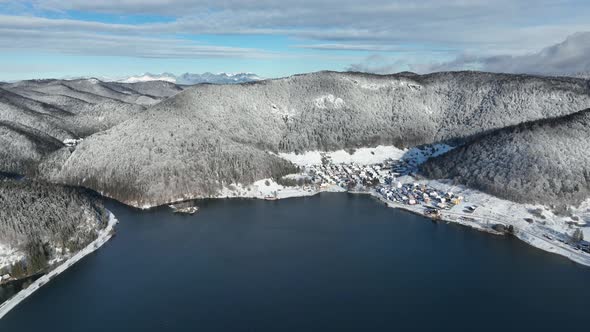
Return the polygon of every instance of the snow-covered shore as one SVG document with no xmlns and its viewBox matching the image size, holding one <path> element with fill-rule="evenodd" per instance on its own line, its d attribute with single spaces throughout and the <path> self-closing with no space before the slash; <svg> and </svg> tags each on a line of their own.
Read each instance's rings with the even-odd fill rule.
<svg viewBox="0 0 590 332">
<path fill-rule="evenodd" d="M 442 214 L 438 219 L 495 234 L 502 234 L 492 229 L 493 225 L 513 226 L 516 237 L 537 248 L 566 257 L 571 260 L 590 267 L 590 255 L 567 244 L 572 233 L 576 229 L 572 224 L 571 216 L 560 216 L 546 206 L 517 203 L 492 196 L 474 189 L 455 185 L 449 182 L 435 180 L 419 179 L 406 175 L 398 179 L 404 183 L 425 185 L 443 193 L 452 192 L 465 198 L 462 202 L 449 209 L 441 210 Z M 437 144 L 427 147 L 403 150 L 390 146 L 379 146 L 372 148 L 360 148 L 350 153 L 343 150 L 330 152 L 310 151 L 299 154 L 279 154 L 279 156 L 290 161 L 306 170 L 327 162 L 331 164 L 346 164 L 369 165 L 389 160 L 399 160 L 411 165 L 419 165 L 429 158 L 446 152 L 454 147 L 443 144 Z M 334 183 L 325 183 L 321 185 L 305 184 L 298 186 L 284 186 L 271 179 L 262 179 L 249 185 L 233 184 L 226 187 L 217 195 L 209 198 L 247 198 L 271 200 L 310 196 L 323 192 L 351 192 Z M 369 194 L 386 203 L 388 207 L 403 209 L 430 218 L 425 207 L 419 204 L 415 205 L 404 204 L 388 200 L 378 193 L 370 189 L 352 192 L 359 194 Z M 590 198 L 580 206 L 571 209 L 581 222 L 590 222 Z M 590 238 L 590 226 L 580 228 L 586 239 Z M 294 174 L 287 176 L 294 180 L 308 176 L 304 174 Z M 478 206 L 476 211 L 464 212 L 468 206 Z M 203 197 L 187 197 L 181 200 L 189 200 Z M 141 208 L 151 208 L 147 204 Z"/>
<path fill-rule="evenodd" d="M 590 266 L 590 254 L 580 251 L 567 244 L 573 229 L 571 216 L 560 216 L 546 206 L 516 203 L 498 198 L 476 190 L 442 181 L 419 179 L 407 175 L 398 179 L 404 183 L 419 184 L 431 187 L 442 193 L 451 192 L 464 197 L 464 201 L 448 210 L 443 210 L 439 219 L 491 233 L 498 234 L 491 226 L 495 225 L 512 226 L 515 230 L 514 235 L 523 241 L 542 250 L 558 254 L 583 265 Z M 429 147 L 403 150 L 390 146 L 379 146 L 372 148 L 360 148 L 351 153 L 343 150 L 330 152 L 310 151 L 301 154 L 289 153 L 279 153 L 280 157 L 284 158 L 305 169 L 313 168 L 326 162 L 333 164 L 342 164 L 353 163 L 359 165 L 369 165 L 389 160 L 400 160 L 412 165 L 421 164 L 429 158 L 446 152 L 454 147 L 443 144 L 436 144 Z M 284 186 L 271 179 L 262 179 L 249 185 L 233 184 L 226 187 L 217 195 L 209 198 L 247 198 L 271 200 L 310 196 L 323 192 L 351 192 L 334 183 L 325 183 L 320 186 L 316 185 Z M 373 190 L 360 190 L 353 193 L 369 194 L 386 203 L 388 207 L 404 209 L 428 217 L 425 207 L 419 204 L 415 205 L 403 204 L 388 200 Z M 590 198 L 580 206 L 571 210 L 582 223 L 590 223 Z M 580 227 L 586 239 L 590 238 L 590 227 Z M 205 198 L 187 195 L 177 201 Z M 477 210 L 467 213 L 463 210 L 469 206 L 477 206 Z M 293 174 L 288 176 L 295 180 L 307 174 Z M 147 209 L 155 206 L 145 205 L 140 208 Z"/>
<path fill-rule="evenodd" d="M 500 199 L 471 189 L 452 186 L 454 191 L 466 195 L 466 202 L 458 205 L 448 210 L 444 210 L 438 220 L 457 224 L 493 234 L 503 235 L 490 227 L 494 224 L 511 225 L 515 228 L 514 236 L 527 243 L 539 249 L 560 255 L 580 264 L 590 266 L 590 255 L 573 249 L 556 239 L 545 238 L 538 225 L 530 225 L 523 219 L 530 216 L 528 211 L 534 206 L 525 204 L 520 204 Z M 233 198 L 278 199 L 311 196 L 324 192 L 348 192 L 337 185 L 328 186 L 316 190 L 311 188 L 306 190 L 296 187 L 283 187 L 269 179 L 259 181 L 256 185 L 256 190 L 237 192 L 222 197 Z M 385 203 L 387 207 L 401 209 L 418 214 L 427 218 L 432 218 L 426 214 L 426 207 L 419 205 L 408 205 L 389 201 L 374 191 L 358 191 L 349 193 L 370 195 Z M 559 216 L 551 215 L 549 210 L 544 209 L 544 213 L 548 214 L 546 223 L 554 223 L 555 230 L 565 234 L 567 230 L 563 228 L 564 223 L 559 221 Z M 436 181 L 421 180 L 417 183 L 423 183 L 440 190 L 449 189 L 449 185 Z M 479 206 L 478 211 L 471 213 L 464 213 L 460 211 L 470 204 Z M 263 185 L 259 183 L 268 181 L 269 185 Z M 268 196 L 275 192 L 276 196 Z"/>
<path fill-rule="evenodd" d="M 425 185 L 443 193 L 452 192 L 465 198 L 462 202 L 449 209 L 441 210 L 442 214 L 438 219 L 495 234 L 503 234 L 493 230 L 492 225 L 513 226 L 514 236 L 539 249 L 564 256 L 573 261 L 590 267 L 590 255 L 567 244 L 571 235 L 576 228 L 572 224 L 571 216 L 557 215 L 551 208 L 539 205 L 521 204 L 506 200 L 463 186 L 454 185 L 449 182 L 424 179 L 420 180 L 410 176 L 403 176 L 399 181 L 406 183 Z M 401 150 L 391 146 L 380 146 L 373 148 L 362 148 L 350 153 L 345 151 L 325 152 L 312 151 L 301 154 L 280 154 L 280 156 L 304 168 L 320 165 L 327 160 L 332 164 L 354 163 L 360 165 L 368 165 L 389 160 L 404 160 L 417 165 L 422 163 L 431 157 L 444 153 L 453 148 L 443 144 L 436 144 L 427 149 L 414 148 L 407 150 Z M 309 185 L 290 187 L 283 186 L 270 179 L 262 179 L 249 186 L 234 185 L 230 188 L 225 188 L 218 198 L 239 198 L 280 199 L 315 195 L 321 192 L 346 192 L 347 190 L 335 184 L 325 184 L 320 187 Z M 386 203 L 388 207 L 403 209 L 430 218 L 425 207 L 419 204 L 412 205 L 394 202 L 385 198 L 376 191 L 368 189 L 354 192 L 360 194 L 369 194 Z M 590 198 L 579 207 L 571 209 L 577 216 L 581 222 L 590 221 Z M 586 239 L 590 232 L 590 227 L 581 227 Z M 465 209 L 470 206 L 477 206 L 477 211 L 466 212 Z M 292 177 L 302 177 L 302 173 Z"/>
<path fill-rule="evenodd" d="M 104 229 L 100 231 L 97 238 L 92 242 L 57 267 L 35 281 L 25 289 L 22 290 L 14 296 L 0 305 L 0 319 L 6 315 L 11 310 L 28 297 L 52 279 L 86 256 L 99 248 L 107 242 L 114 235 L 114 228 L 118 221 L 114 215 L 110 211 L 108 224 Z"/>
<path fill-rule="evenodd" d="M 563 256 L 575 262 L 586 266 L 590 266 L 590 255 L 574 249 L 554 239 L 552 240 L 546 238 L 525 222 L 521 217 L 522 209 L 526 209 L 527 205 L 510 202 L 513 214 L 508 216 L 501 205 L 497 205 L 495 211 L 494 206 L 487 206 L 476 214 L 459 212 L 463 206 L 459 205 L 447 211 L 442 212 L 439 220 L 473 228 L 477 230 L 499 235 L 504 235 L 490 227 L 493 224 L 511 225 L 515 228 L 513 235 L 528 244 L 542 250 Z M 383 202 L 389 207 L 402 209 L 408 211 L 430 218 L 426 213 L 426 209 L 419 205 L 409 205 L 392 202 L 385 199 L 377 193 L 373 191 L 367 193 Z M 480 204 L 483 202 L 471 196 L 470 204 Z M 436 188 L 436 181 L 423 181 Z"/>
</svg>

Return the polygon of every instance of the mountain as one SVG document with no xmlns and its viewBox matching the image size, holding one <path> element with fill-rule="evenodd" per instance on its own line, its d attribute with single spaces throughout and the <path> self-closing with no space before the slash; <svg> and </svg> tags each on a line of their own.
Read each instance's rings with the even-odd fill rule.
<svg viewBox="0 0 590 332">
<path fill-rule="evenodd" d="M 238 73 L 232 74 L 224 73 L 214 74 L 207 72 L 202 74 L 193 74 L 187 73 L 180 75 L 177 79 L 177 84 L 190 85 L 203 83 L 222 84 L 241 83 L 258 81 L 263 79 L 255 74 L 251 73 Z"/>
<path fill-rule="evenodd" d="M 62 141 L 67 138 L 72 138 L 73 134 L 68 128 L 61 123 L 60 118 L 67 117 L 72 114 L 60 108 L 52 106 L 46 103 L 25 97 L 8 90 L 3 86 L 0 90 L 0 121 L 7 123 L 15 123 L 38 131 Z"/>
<path fill-rule="evenodd" d="M 433 178 L 451 178 L 457 182 L 513 201 L 549 205 L 577 205 L 590 196 L 590 155 L 586 152 L 590 151 L 590 109 L 561 117 L 545 119 L 525 123 L 491 132 L 468 143 L 442 156 L 429 160 L 422 168 L 426 175 Z"/>
<path fill-rule="evenodd" d="M 217 196 L 223 187 L 236 183 L 246 184 L 262 178 L 277 177 L 294 171 L 294 166 L 270 152 L 299 152 L 311 150 L 334 150 L 383 144 L 394 145 L 401 148 L 449 140 L 470 140 L 502 128 L 548 118 L 565 116 L 590 107 L 590 85 L 582 79 L 466 72 L 450 72 L 425 75 L 373 75 L 356 73 L 319 72 L 278 79 L 231 85 L 195 85 L 151 107 L 130 119 L 85 140 L 71 153 L 60 149 L 41 164 L 39 172 L 44 179 L 54 182 L 87 187 L 134 206 L 157 205 L 188 198 Z"/>
<path fill-rule="evenodd" d="M 175 75 L 170 73 L 154 74 L 149 73 L 145 73 L 145 74 L 137 76 L 131 76 L 117 80 L 117 82 L 124 83 L 137 83 L 142 82 L 159 81 L 163 81 L 172 83 L 176 83 L 177 79 Z"/>
<path fill-rule="evenodd" d="M 206 73 L 200 74 L 185 73 L 178 76 L 170 73 L 154 74 L 147 73 L 139 76 L 131 76 L 118 80 L 118 82 L 125 83 L 134 83 L 154 81 L 164 81 L 174 83 L 181 85 L 191 85 L 204 83 L 221 84 L 242 83 L 263 80 L 260 77 L 252 73 L 239 73 L 233 74 L 223 73 L 215 74 L 207 72 Z"/>
<path fill-rule="evenodd" d="M 112 86 L 120 86 L 126 89 L 129 89 L 136 93 L 158 99 L 158 101 L 169 97 L 174 95 L 179 92 L 183 90 L 183 87 L 173 83 L 167 81 L 155 80 L 157 81 L 152 81 L 129 83 L 108 83 Z"/>
<path fill-rule="evenodd" d="M 65 145 L 60 141 L 38 130 L 17 123 L 0 121 L 0 152 L 0 171 L 5 173 L 28 174 L 34 171 L 38 162 L 42 159 L 42 157 L 63 147 Z"/>
<path fill-rule="evenodd" d="M 573 77 L 586 79 L 590 79 L 590 71 L 584 71 L 586 72 L 581 72 L 575 73 L 575 74 L 571 76 Z"/>
<path fill-rule="evenodd" d="M 13 172 L 23 174 L 29 173 L 44 156 L 62 147 L 64 140 L 85 137 L 108 129 L 146 110 L 147 106 L 157 103 L 181 91 L 181 87 L 169 82 L 154 81 L 129 84 L 106 82 L 91 78 L 92 79 L 60 80 L 32 80 L 3 84 L 0 88 L 0 143 L 0 172 Z"/>
</svg>

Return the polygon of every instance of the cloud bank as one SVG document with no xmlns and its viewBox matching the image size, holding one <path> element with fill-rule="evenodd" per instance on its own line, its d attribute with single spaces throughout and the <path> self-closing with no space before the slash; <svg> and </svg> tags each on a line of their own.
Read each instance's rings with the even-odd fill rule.
<svg viewBox="0 0 590 332">
<path fill-rule="evenodd" d="M 588 60 L 582 58 L 589 44 L 587 34 L 574 34 L 579 31 L 590 31 L 590 6 L 586 0 L 468 0 L 427 0 L 416 2 L 397 0 L 306 0 L 296 1 L 252 0 L 106 0 L 97 1 L 77 0 L 0 0 L 0 52 L 26 52 L 154 58 L 229 58 L 275 60 L 299 57 L 354 57 L 348 69 L 343 63 L 341 69 L 381 72 L 412 69 L 421 72 L 441 70 L 478 69 L 494 71 L 546 73 L 587 70 Z M 248 38 L 253 36 L 270 38 L 268 43 L 252 42 Z M 287 44 L 280 47 L 271 45 L 277 37 Z"/>
<path fill-rule="evenodd" d="M 551 75 L 561 75 L 585 77 L 590 77 L 590 32 L 579 32 L 569 36 L 562 42 L 543 48 L 539 51 L 520 55 L 503 54 L 487 56 L 471 54 L 460 54 L 450 61 L 423 63 L 412 63 L 410 59 L 406 59 L 394 61 L 381 55 L 372 55 L 358 63 L 352 64 L 345 69 L 352 71 L 357 71 L 381 74 L 388 74 L 407 69 L 420 73 L 427 73 L 444 71 L 475 70 L 505 73 Z"/>
<path fill-rule="evenodd" d="M 578 32 L 566 38 L 565 41 L 544 48 L 537 52 L 521 55 L 501 55 L 489 56 L 461 55 L 452 61 L 425 65 L 416 65 L 415 67 L 418 71 L 425 72 L 460 70 L 468 68 L 473 68 L 485 71 L 511 73 L 526 73 L 546 75 L 573 75 L 586 73 L 590 73 L 590 32 Z"/>
</svg>

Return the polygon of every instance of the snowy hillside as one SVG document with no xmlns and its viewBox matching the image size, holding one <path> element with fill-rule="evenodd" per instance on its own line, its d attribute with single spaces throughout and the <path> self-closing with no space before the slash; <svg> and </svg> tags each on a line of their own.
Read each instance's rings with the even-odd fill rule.
<svg viewBox="0 0 590 332">
<path fill-rule="evenodd" d="M 556 119 L 544 119 L 492 132 L 438 158 L 429 160 L 423 168 L 428 176 L 436 178 L 451 178 L 462 184 L 517 202 L 536 203 L 555 206 L 564 205 L 577 205 L 590 196 L 590 127 L 590 109 Z"/>
<path fill-rule="evenodd" d="M 35 165 L 47 154 L 62 147 L 64 140 L 89 136 L 95 133 L 106 130 L 146 110 L 147 106 L 154 104 L 179 92 L 183 89 L 172 83 L 158 81 L 128 84 L 107 82 L 92 79 L 62 80 L 34 80 L 3 84 L 0 90 L 0 142 L 5 143 L 0 145 L 0 172 L 5 172 L 25 174 L 33 170 Z"/>
<path fill-rule="evenodd" d="M 26 181 L 17 181 L 4 179 L 0 178 L 0 244 L 0 275 L 8 274 L 12 280 L 32 275 L 44 270 L 52 264 L 62 260 L 84 247 L 96 238 L 99 230 L 105 227 L 108 215 L 99 200 L 86 194 L 83 190 L 54 185 L 50 185 Z"/>
<path fill-rule="evenodd" d="M 137 76 L 132 76 L 117 80 L 117 82 L 126 83 L 151 82 L 149 81 L 163 81 L 172 83 L 176 83 L 176 76 L 172 74 L 168 73 L 158 74 L 145 73 L 145 74 Z"/>
<path fill-rule="evenodd" d="M 405 148 L 449 140 L 466 140 L 491 131 L 526 122 L 571 114 L 590 106 L 590 88 L 585 80 L 566 78 L 543 78 L 536 76 L 495 74 L 474 72 L 439 73 L 427 75 L 393 75 L 383 76 L 353 73 L 320 72 L 280 79 L 233 85 L 195 85 L 153 106 L 146 111 L 98 135 L 91 136 L 78 146 L 73 154 L 54 158 L 44 165 L 42 175 L 51 181 L 88 187 L 127 203 L 138 206 L 162 204 L 185 197 L 210 197 L 230 183 L 248 184 L 260 179 L 282 175 L 292 171 L 294 167 L 273 153 L 284 152 L 327 151 L 383 145 Z"/>
</svg>

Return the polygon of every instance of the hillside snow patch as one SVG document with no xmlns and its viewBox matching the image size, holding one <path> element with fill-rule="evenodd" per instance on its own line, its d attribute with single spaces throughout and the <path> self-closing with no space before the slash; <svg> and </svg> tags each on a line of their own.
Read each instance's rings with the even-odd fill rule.
<svg viewBox="0 0 590 332">
<path fill-rule="evenodd" d="M 344 100 L 340 98 L 338 98 L 331 94 L 327 95 L 321 96 L 315 99 L 314 100 L 314 105 L 318 108 L 322 109 L 333 108 L 339 109 L 343 107 L 345 104 Z"/>
</svg>

